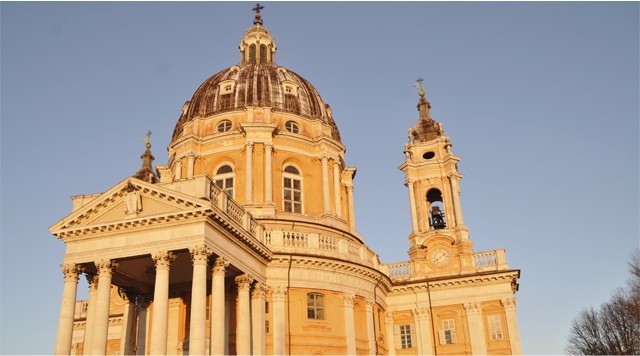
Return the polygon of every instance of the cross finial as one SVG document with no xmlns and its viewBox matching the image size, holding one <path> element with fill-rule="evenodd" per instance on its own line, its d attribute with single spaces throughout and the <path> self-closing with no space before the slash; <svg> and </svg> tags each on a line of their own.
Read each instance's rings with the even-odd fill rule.
<svg viewBox="0 0 640 356">
<path fill-rule="evenodd" d="M 414 85 L 415 88 L 419 89 L 419 95 L 423 98 L 425 94 L 424 89 L 422 83 L 424 80 L 423 78 L 419 76 Z"/>
<path fill-rule="evenodd" d="M 144 139 L 145 145 L 148 148 L 152 147 L 151 146 L 151 140 L 150 138 L 152 133 L 149 129 L 146 134 L 146 138 Z"/>
<path fill-rule="evenodd" d="M 256 12 L 256 14 L 259 14 L 260 13 L 263 8 L 264 10 L 264 6 L 263 6 L 258 3 L 256 3 L 256 5 L 252 10 Z"/>
</svg>

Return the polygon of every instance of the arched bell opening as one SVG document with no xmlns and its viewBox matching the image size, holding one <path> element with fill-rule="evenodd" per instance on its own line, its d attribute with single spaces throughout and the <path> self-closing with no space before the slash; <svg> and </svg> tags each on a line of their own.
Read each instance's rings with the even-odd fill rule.
<svg viewBox="0 0 640 356">
<path fill-rule="evenodd" d="M 432 188 L 427 192 L 426 197 L 428 209 L 429 221 L 429 225 L 431 230 L 435 230 L 442 229 L 446 228 L 447 224 L 444 211 L 445 211 L 441 191 L 435 188 Z"/>
</svg>

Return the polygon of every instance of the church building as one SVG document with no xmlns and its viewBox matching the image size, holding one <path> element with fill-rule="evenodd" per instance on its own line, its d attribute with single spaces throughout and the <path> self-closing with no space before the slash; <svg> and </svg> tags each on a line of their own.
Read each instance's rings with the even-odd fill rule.
<svg viewBox="0 0 640 356">
<path fill-rule="evenodd" d="M 55 349 L 55 355 L 276 355 L 293 354 L 316 355 L 450 355 L 521 354 L 515 299 L 520 271 L 508 268 L 504 249 L 475 252 L 463 219 L 459 183 L 458 160 L 441 125 L 430 116 L 430 104 L 419 80 L 418 113 L 407 143 L 398 149 L 408 190 L 411 220 L 407 262 L 386 264 L 366 244 L 356 227 L 353 196 L 356 172 L 345 160 L 345 149 L 332 111 L 311 83 L 297 73 L 276 64 L 277 46 L 256 5 L 253 26 L 247 29 L 239 45 L 239 62 L 206 79 L 182 108 L 169 145 L 166 165 L 155 165 L 148 139 L 140 170 L 102 193 L 73 196 L 72 212 L 54 224 L 49 231 L 67 245 L 62 265 L 64 284 Z M 82 277 L 89 282 L 89 300 L 77 300 L 78 279 Z"/>
</svg>

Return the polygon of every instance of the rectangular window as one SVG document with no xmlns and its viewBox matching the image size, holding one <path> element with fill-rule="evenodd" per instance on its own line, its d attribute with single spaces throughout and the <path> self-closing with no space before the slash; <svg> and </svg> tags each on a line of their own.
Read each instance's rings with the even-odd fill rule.
<svg viewBox="0 0 640 356">
<path fill-rule="evenodd" d="M 492 340 L 496 340 L 503 339 L 503 336 L 501 320 L 500 315 L 491 315 L 487 318 L 489 328 L 490 338 Z"/>
<path fill-rule="evenodd" d="M 440 340 L 440 344 L 454 344 L 457 342 L 456 337 L 455 327 L 455 323 L 453 319 L 446 319 L 442 321 L 442 328 L 439 332 Z"/>
<path fill-rule="evenodd" d="M 284 185 L 284 210 L 287 212 L 302 213 L 302 199 L 301 180 L 285 177 L 283 181 Z"/>
<path fill-rule="evenodd" d="M 324 302 L 322 294 L 314 293 L 308 293 L 307 296 L 307 302 L 308 318 L 311 319 L 324 320 Z"/>
<path fill-rule="evenodd" d="M 400 332 L 401 348 L 403 349 L 412 348 L 412 337 L 411 326 L 409 325 L 400 325 Z"/>
</svg>

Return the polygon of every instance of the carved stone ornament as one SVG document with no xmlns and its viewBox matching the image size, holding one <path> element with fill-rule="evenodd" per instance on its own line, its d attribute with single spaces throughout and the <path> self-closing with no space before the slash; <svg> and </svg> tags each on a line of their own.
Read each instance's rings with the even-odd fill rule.
<svg viewBox="0 0 640 356">
<path fill-rule="evenodd" d="M 152 259 L 154 260 L 157 271 L 159 269 L 164 269 L 169 270 L 170 268 L 171 263 L 175 260 L 176 257 L 174 253 L 169 251 L 162 251 L 152 254 Z"/>
<path fill-rule="evenodd" d="M 212 270 L 214 274 L 223 274 L 224 276 L 226 268 L 229 266 L 229 261 L 223 257 L 217 257 L 215 261 Z"/>
<path fill-rule="evenodd" d="M 78 265 L 74 264 L 62 264 L 60 266 L 63 273 L 65 282 L 68 281 L 74 281 L 77 283 L 80 272 L 81 274 L 84 270 L 84 268 Z"/>
<path fill-rule="evenodd" d="M 272 301 L 277 302 L 284 302 L 286 298 L 287 290 L 288 289 L 284 286 L 271 286 L 270 288 L 272 297 Z"/>
<path fill-rule="evenodd" d="M 375 305 L 375 301 L 372 299 L 367 298 L 366 301 L 366 308 L 367 312 L 373 312 L 374 310 Z"/>
<path fill-rule="evenodd" d="M 195 264 L 206 264 L 208 261 L 208 259 L 212 252 L 209 248 L 203 245 L 199 246 L 196 246 L 188 249 L 191 255 L 192 261 Z"/>
<path fill-rule="evenodd" d="M 516 299 L 514 298 L 505 298 L 507 299 L 502 299 L 501 302 L 506 312 L 507 311 L 515 311 L 516 309 Z"/>
<path fill-rule="evenodd" d="M 249 274 L 245 274 L 239 276 L 235 278 L 235 281 L 238 287 L 238 290 L 249 290 L 251 285 L 251 282 L 252 284 L 254 280 L 253 277 Z"/>
<path fill-rule="evenodd" d="M 98 270 L 98 275 L 101 276 L 111 276 L 113 272 L 113 270 L 117 268 L 119 264 L 119 263 L 116 262 L 111 260 L 103 260 L 101 261 L 97 261 L 96 260 L 95 265 Z"/>
<path fill-rule="evenodd" d="M 267 286 L 262 283 L 258 282 L 256 282 L 252 291 L 252 298 L 257 299 L 257 298 L 264 299 L 266 298 L 266 294 L 268 290 Z"/>
<path fill-rule="evenodd" d="M 413 315 L 418 319 L 423 320 L 428 320 L 430 317 L 430 313 L 431 315 L 429 308 L 425 307 L 422 307 L 414 309 L 411 310 Z"/>
<path fill-rule="evenodd" d="M 350 307 L 354 308 L 353 307 L 355 303 L 355 294 L 349 293 L 345 293 L 343 296 L 344 306 Z"/>
<path fill-rule="evenodd" d="M 129 183 L 126 188 L 127 192 L 124 197 L 124 201 L 125 213 L 128 217 L 136 216 L 138 212 L 142 211 L 142 200 L 141 196 L 138 191 L 138 190 L 133 184 Z"/>
<path fill-rule="evenodd" d="M 464 303 L 464 307 L 468 315 L 469 314 L 481 314 L 482 312 L 481 306 L 480 303 L 475 302 L 472 302 L 468 303 Z"/>
</svg>

